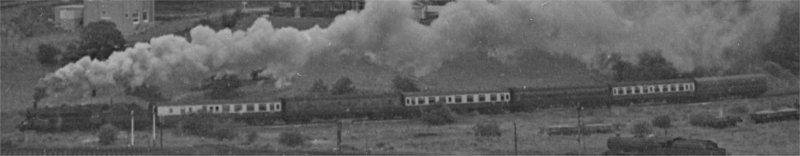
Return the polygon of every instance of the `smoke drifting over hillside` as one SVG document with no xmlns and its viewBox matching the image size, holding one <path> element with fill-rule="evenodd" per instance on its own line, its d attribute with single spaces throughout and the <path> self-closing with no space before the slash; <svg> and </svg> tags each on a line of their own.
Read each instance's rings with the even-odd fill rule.
<svg viewBox="0 0 800 156">
<path fill-rule="evenodd" d="M 336 18 L 329 27 L 300 30 L 292 28 L 275 28 L 266 19 L 259 19 L 246 31 L 214 30 L 202 26 L 190 30 L 191 41 L 179 36 L 170 35 L 154 38 L 148 43 L 140 43 L 122 52 L 113 53 L 106 62 L 85 58 L 64 67 L 42 79 L 42 84 L 58 91 L 63 89 L 110 86 L 137 86 L 143 84 L 185 85 L 193 84 L 210 75 L 221 72 L 244 74 L 256 69 L 266 69 L 262 74 L 276 76 L 281 84 L 305 65 L 311 57 L 356 56 L 367 58 L 374 63 L 389 66 L 421 77 L 438 69 L 444 61 L 449 61 L 464 53 L 480 53 L 503 61 L 514 62 L 514 57 L 521 53 L 542 51 L 574 57 L 584 62 L 591 68 L 601 68 L 597 58 L 606 54 L 617 53 L 627 61 L 635 62 L 637 54 L 646 50 L 657 50 L 680 71 L 690 71 L 698 67 L 728 68 L 737 60 L 757 56 L 759 46 L 770 39 L 779 20 L 778 13 L 782 2 L 715 2 L 671 1 L 667 2 L 601 1 L 456 1 L 444 7 L 438 19 L 429 26 L 419 24 L 412 18 L 414 13 L 410 1 L 367 1 L 365 9 L 359 12 L 350 12 Z"/>
</svg>

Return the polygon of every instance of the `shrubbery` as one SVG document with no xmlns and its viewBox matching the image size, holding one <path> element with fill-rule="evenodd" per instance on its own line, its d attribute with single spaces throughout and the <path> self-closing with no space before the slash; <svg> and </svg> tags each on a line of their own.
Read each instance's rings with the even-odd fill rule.
<svg viewBox="0 0 800 156">
<path fill-rule="evenodd" d="M 656 127 L 658 127 L 664 129 L 666 135 L 667 128 L 673 127 L 672 126 L 672 120 L 669 116 L 665 115 L 661 115 L 663 116 L 659 116 L 655 117 L 652 121 L 652 124 Z"/>
<path fill-rule="evenodd" d="M 635 124 L 634 123 L 631 133 L 638 137 L 642 137 L 652 133 L 652 125 L 651 125 L 647 122 L 640 122 Z"/>
<path fill-rule="evenodd" d="M 694 126 L 704 126 L 713 121 L 715 118 L 713 114 L 709 112 L 704 112 L 696 114 L 690 116 L 689 123 Z"/>
<path fill-rule="evenodd" d="M 311 141 L 310 137 L 304 135 L 299 132 L 291 131 L 293 132 L 282 132 L 279 137 L 279 143 L 283 145 L 291 147 L 295 147 L 306 144 L 310 139 Z"/>
<path fill-rule="evenodd" d="M 421 120 L 430 125 L 443 125 L 453 123 L 455 122 L 455 118 L 454 114 L 448 106 L 443 104 L 432 104 L 427 110 L 423 111 L 421 116 Z"/>
<path fill-rule="evenodd" d="M 46 44 L 41 44 L 38 46 L 37 59 L 41 65 L 54 65 L 58 63 L 58 59 L 57 56 L 61 54 L 61 50 L 53 46 Z"/>
<path fill-rule="evenodd" d="M 112 125 L 108 124 L 106 124 L 101 127 L 98 133 L 98 141 L 100 145 L 109 145 L 113 143 L 117 140 L 118 129 Z"/>
<path fill-rule="evenodd" d="M 218 117 L 211 114 L 205 113 L 197 113 L 195 114 L 191 114 L 182 118 L 178 127 L 179 131 L 181 131 L 187 134 L 197 136 L 211 138 L 219 140 L 231 139 L 235 139 L 238 134 L 232 127 L 233 124 L 231 120 Z"/>
<path fill-rule="evenodd" d="M 421 91 L 413 81 L 412 79 L 406 77 L 396 76 L 396 77 L 392 79 L 393 87 L 396 91 L 405 92 L 414 92 Z"/>
<path fill-rule="evenodd" d="M 476 136 L 483 137 L 497 137 L 501 136 L 501 133 L 499 124 L 495 122 L 484 122 L 476 124 L 473 128 L 473 130 Z"/>
<path fill-rule="evenodd" d="M 351 93 L 356 91 L 356 89 L 354 85 L 353 84 L 352 80 L 346 77 L 341 77 L 343 78 L 338 79 L 333 85 L 331 89 L 331 94 L 335 95 L 339 95 Z"/>
</svg>

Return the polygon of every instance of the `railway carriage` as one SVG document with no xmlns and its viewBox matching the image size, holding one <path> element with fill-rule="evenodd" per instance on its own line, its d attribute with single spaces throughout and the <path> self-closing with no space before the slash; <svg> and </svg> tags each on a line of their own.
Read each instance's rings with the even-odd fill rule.
<svg viewBox="0 0 800 156">
<path fill-rule="evenodd" d="M 528 107 L 537 108 L 568 107 L 573 106 L 596 107 L 600 107 L 604 106 L 610 102 L 609 94 L 607 85 L 590 85 L 586 86 L 553 87 L 545 88 L 511 88 L 513 100 L 512 101 L 514 108 L 524 108 Z"/>
<path fill-rule="evenodd" d="M 236 121 L 241 121 L 250 124 L 269 124 L 282 119 L 284 115 L 282 112 L 284 106 L 279 100 L 271 99 L 246 99 L 242 100 L 214 100 L 188 101 L 162 104 L 157 107 L 157 114 L 163 122 L 170 124 L 178 120 L 180 116 L 195 113 L 207 113 L 219 116 L 229 117 Z"/>
<path fill-rule="evenodd" d="M 433 104 L 443 104 L 448 105 L 449 108 L 457 112 L 485 111 L 489 113 L 495 113 L 502 109 L 506 109 L 510 106 L 511 96 L 507 90 L 486 90 L 482 91 L 467 91 L 445 92 L 418 92 L 404 93 L 404 104 L 406 107 L 417 108 L 424 108 Z"/>
<path fill-rule="evenodd" d="M 324 119 L 362 117 L 368 117 L 373 119 L 388 118 L 404 115 L 407 111 L 401 102 L 401 95 L 397 93 L 389 93 L 387 94 L 367 94 L 353 95 L 331 96 L 310 96 L 287 98 L 282 99 L 282 103 L 286 105 L 284 112 L 286 113 L 286 119 L 290 122 L 310 122 L 313 118 Z"/>
<path fill-rule="evenodd" d="M 619 104 L 637 103 L 649 101 L 686 101 L 694 99 L 696 87 L 693 79 L 673 79 L 671 80 L 645 81 L 633 82 L 623 82 L 610 84 L 610 91 L 612 99 Z"/>
<path fill-rule="evenodd" d="M 708 99 L 726 96 L 735 96 L 754 97 L 762 94 L 768 90 L 767 81 L 767 76 L 763 74 L 754 74 L 750 75 L 742 75 L 718 77 L 695 78 L 697 89 L 696 96 L 701 99 Z"/>
</svg>

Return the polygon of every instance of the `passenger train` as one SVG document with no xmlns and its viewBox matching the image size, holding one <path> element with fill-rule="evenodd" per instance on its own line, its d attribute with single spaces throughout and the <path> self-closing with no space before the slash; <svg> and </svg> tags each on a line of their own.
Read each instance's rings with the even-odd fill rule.
<svg viewBox="0 0 800 156">
<path fill-rule="evenodd" d="M 587 107 L 594 108 L 615 105 L 625 105 L 636 104 L 647 101 L 682 102 L 707 100 L 719 97 L 732 96 L 753 97 L 758 96 L 767 91 L 767 76 L 762 74 L 663 80 L 654 81 L 626 82 L 590 85 L 546 87 L 538 88 L 519 87 L 494 90 L 442 92 L 414 92 L 367 94 L 332 96 L 303 96 L 268 99 L 252 99 L 201 101 L 186 101 L 154 104 L 150 106 L 163 123 L 173 123 L 183 115 L 202 112 L 229 117 L 235 120 L 257 125 L 278 123 L 308 123 L 313 119 L 370 118 L 377 119 L 410 118 L 420 115 L 423 109 L 434 104 L 443 104 L 457 112 L 466 112 L 518 111 L 528 109 L 539 109 L 557 107 Z M 40 113 L 28 113 L 27 120 L 54 117 L 41 111 L 28 111 Z M 45 127 L 53 127 L 54 123 L 47 126 L 48 122 L 44 122 Z M 28 122 L 28 128 L 35 127 Z"/>
</svg>

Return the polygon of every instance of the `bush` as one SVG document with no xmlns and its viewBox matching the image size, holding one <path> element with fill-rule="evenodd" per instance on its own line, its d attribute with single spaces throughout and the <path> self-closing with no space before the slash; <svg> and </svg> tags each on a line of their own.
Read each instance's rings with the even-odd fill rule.
<svg viewBox="0 0 800 156">
<path fill-rule="evenodd" d="M 415 92 L 420 91 L 420 90 L 414 82 L 409 78 L 398 76 L 396 76 L 392 81 L 394 89 L 401 92 Z"/>
<path fill-rule="evenodd" d="M 634 124 L 631 133 L 638 137 L 642 137 L 652 133 L 652 126 L 647 122 L 641 122 Z"/>
<path fill-rule="evenodd" d="M 295 147 L 306 144 L 310 139 L 310 137 L 301 134 L 301 133 L 292 131 L 294 132 L 282 132 L 279 137 L 279 143 L 283 145 L 291 147 Z"/>
<path fill-rule="evenodd" d="M 615 73 L 614 77 L 616 81 L 643 81 L 650 80 L 669 79 L 676 78 L 680 76 L 677 70 L 673 67 L 672 63 L 669 62 L 662 56 L 660 51 L 647 50 L 643 52 L 638 55 L 639 60 L 638 64 L 634 64 L 627 62 L 623 61 L 618 57 L 614 57 L 612 69 Z"/>
<path fill-rule="evenodd" d="M 500 125 L 496 122 L 484 122 L 482 123 L 477 124 L 473 127 L 473 131 L 474 131 L 476 136 L 483 137 L 497 137 L 501 136 Z"/>
<path fill-rule="evenodd" d="M 338 95 L 350 93 L 355 92 L 355 86 L 353 86 L 353 81 L 346 77 L 343 77 L 338 80 L 333 84 L 331 92 L 334 95 Z"/>
<path fill-rule="evenodd" d="M 658 127 L 664 130 L 665 136 L 667 132 L 667 128 L 673 127 L 672 126 L 672 119 L 667 115 L 661 115 L 663 116 L 659 116 L 655 117 L 652 121 L 652 124 L 656 127 Z"/>
<path fill-rule="evenodd" d="M 453 123 L 455 122 L 455 118 L 453 113 L 449 108 L 447 105 L 441 104 L 432 104 L 426 111 L 422 112 L 421 120 L 430 125 L 443 125 Z"/>
<path fill-rule="evenodd" d="M 749 114 L 749 110 L 750 111 L 748 107 L 744 106 L 737 106 L 732 108 L 731 109 L 730 107 L 729 112 L 736 114 Z"/>
<path fill-rule="evenodd" d="M 61 54 L 61 50 L 53 46 L 46 44 L 41 44 L 38 46 L 37 59 L 41 65 L 54 65 L 58 63 L 58 61 L 57 56 Z"/>
<path fill-rule="evenodd" d="M 217 75 L 209 78 L 204 81 L 203 89 L 208 89 L 212 90 L 205 95 L 213 99 L 228 99 L 240 96 L 239 92 L 236 90 L 243 85 L 237 76 L 232 74 L 220 74 L 222 75 Z"/>
<path fill-rule="evenodd" d="M 652 121 L 652 125 L 655 125 L 653 126 L 658 127 L 664 129 L 672 127 L 671 121 L 672 122 L 671 118 L 667 115 L 661 115 L 663 116 L 658 116 L 653 119 Z"/>
<path fill-rule="evenodd" d="M 696 126 L 704 126 L 713 121 L 715 118 L 713 114 L 709 112 L 704 112 L 696 114 L 690 116 L 690 124 Z"/>
<path fill-rule="evenodd" d="M 10 140 L 2 140 L 2 144 L 0 146 L 1 147 L 4 149 L 16 148 L 17 146 L 18 145 L 14 142 Z"/>
<path fill-rule="evenodd" d="M 324 84 L 323 80 L 319 79 L 318 79 L 316 80 L 315 80 L 311 87 L 309 91 L 311 92 L 318 93 L 323 93 L 328 91 L 328 89 L 326 85 Z"/>
<path fill-rule="evenodd" d="M 255 142 L 258 138 L 259 137 L 257 133 L 255 132 L 251 132 L 249 133 L 248 133 L 245 139 L 246 140 L 245 144 L 249 145 Z"/>
<path fill-rule="evenodd" d="M 98 137 L 100 145 L 109 145 L 113 143 L 117 140 L 117 135 L 119 130 L 117 128 L 110 124 L 106 124 L 101 127 L 99 133 L 98 132 Z"/>
<path fill-rule="evenodd" d="M 178 129 L 184 133 L 191 135 L 210 138 L 217 139 L 217 140 L 234 139 L 238 136 L 237 132 L 232 128 L 232 122 L 228 119 L 217 117 L 207 113 L 198 113 L 196 114 L 192 114 L 184 117 L 180 120 L 178 125 Z"/>
</svg>

